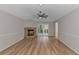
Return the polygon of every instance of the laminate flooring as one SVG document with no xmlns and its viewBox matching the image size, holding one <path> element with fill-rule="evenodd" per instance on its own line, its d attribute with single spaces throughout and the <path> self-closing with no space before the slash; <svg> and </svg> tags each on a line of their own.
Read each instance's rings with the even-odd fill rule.
<svg viewBox="0 0 79 59">
<path fill-rule="evenodd" d="M 17 43 L 10 47 L 1 52 L 0 51 L 0 55 L 76 55 L 76 53 L 74 52 L 61 42 L 54 37 L 40 36 L 36 38 L 26 38 Z"/>
</svg>

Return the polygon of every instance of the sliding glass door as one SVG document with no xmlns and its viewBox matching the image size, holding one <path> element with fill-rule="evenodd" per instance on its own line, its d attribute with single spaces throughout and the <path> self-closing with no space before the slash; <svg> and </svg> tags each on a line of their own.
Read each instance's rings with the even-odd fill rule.
<svg viewBox="0 0 79 59">
<path fill-rule="evenodd" d="M 47 35 L 48 37 L 48 24 L 40 24 L 38 27 L 38 35 Z"/>
</svg>

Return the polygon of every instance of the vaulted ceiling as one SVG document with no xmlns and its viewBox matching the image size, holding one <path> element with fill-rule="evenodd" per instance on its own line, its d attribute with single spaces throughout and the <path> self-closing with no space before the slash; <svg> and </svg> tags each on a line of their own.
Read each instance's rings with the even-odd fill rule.
<svg viewBox="0 0 79 59">
<path fill-rule="evenodd" d="M 56 20 L 66 15 L 74 10 L 79 7 L 79 5 L 69 4 L 42 4 L 44 5 L 36 4 L 3 4 L 1 5 L 0 6 L 0 10 L 2 10 L 11 14 L 25 20 L 32 20 L 39 21 L 43 21 L 47 22 Z M 48 18 L 46 19 L 37 19 L 37 18 L 36 14 L 40 11 L 41 11 L 47 14 L 48 16 Z"/>
</svg>

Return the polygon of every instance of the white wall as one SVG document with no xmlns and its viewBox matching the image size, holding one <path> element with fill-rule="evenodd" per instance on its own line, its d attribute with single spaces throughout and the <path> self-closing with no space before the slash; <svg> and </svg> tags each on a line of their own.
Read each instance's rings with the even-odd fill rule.
<svg viewBox="0 0 79 59">
<path fill-rule="evenodd" d="M 69 14 L 61 18 L 58 22 L 59 26 L 58 24 L 59 30 L 59 39 L 70 48 L 74 51 L 79 54 L 79 8 L 75 10 Z"/>
<path fill-rule="evenodd" d="M 36 21 L 26 20 L 25 23 L 24 27 L 34 27 L 38 28 L 39 25 L 42 24 L 46 23 L 50 25 L 49 26 L 48 36 L 54 36 L 54 30 L 53 25 L 54 27 L 53 22 L 44 22 Z"/>
<path fill-rule="evenodd" d="M 49 23 L 49 27 L 48 34 L 50 36 L 54 36 L 54 26 L 53 22 L 49 22 L 48 25 Z"/>
<path fill-rule="evenodd" d="M 19 41 L 23 39 L 24 37 L 24 25 L 23 20 L 20 20 L 22 19 L 15 17 L 17 16 L 14 16 L 3 11 L 0 11 L 0 51 L 4 50 L 5 49 Z"/>
<path fill-rule="evenodd" d="M 37 23 L 38 25 L 37 21 L 29 20 L 25 20 L 24 23 L 24 27 L 37 27 Z"/>
</svg>

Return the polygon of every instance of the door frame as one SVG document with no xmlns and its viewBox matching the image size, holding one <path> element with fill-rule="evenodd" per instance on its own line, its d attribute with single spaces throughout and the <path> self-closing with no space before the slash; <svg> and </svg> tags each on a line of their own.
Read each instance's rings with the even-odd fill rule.
<svg viewBox="0 0 79 59">
<path fill-rule="evenodd" d="M 55 37 L 58 38 L 58 22 L 56 22 L 55 25 Z"/>
</svg>

